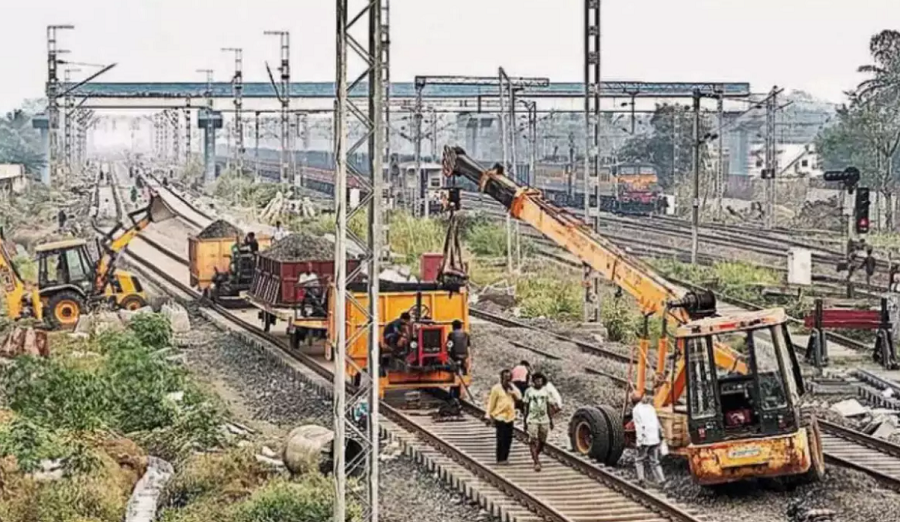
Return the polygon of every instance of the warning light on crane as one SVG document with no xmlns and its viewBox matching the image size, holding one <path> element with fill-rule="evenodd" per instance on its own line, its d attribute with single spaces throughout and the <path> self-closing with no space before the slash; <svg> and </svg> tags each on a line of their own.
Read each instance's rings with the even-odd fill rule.
<svg viewBox="0 0 900 522">
<path fill-rule="evenodd" d="M 868 233 L 870 224 L 869 218 L 870 196 L 870 188 L 861 187 L 857 189 L 855 203 L 855 224 L 856 232 L 860 234 Z"/>
</svg>

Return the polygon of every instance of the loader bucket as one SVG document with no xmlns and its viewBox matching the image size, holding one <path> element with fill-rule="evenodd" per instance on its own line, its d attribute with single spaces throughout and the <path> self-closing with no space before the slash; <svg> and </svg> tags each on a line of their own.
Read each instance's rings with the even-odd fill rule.
<svg viewBox="0 0 900 522">
<path fill-rule="evenodd" d="M 149 215 L 152 222 L 159 223 L 173 218 L 177 216 L 177 214 L 168 204 L 165 200 L 156 193 L 152 192 L 149 207 Z"/>
</svg>

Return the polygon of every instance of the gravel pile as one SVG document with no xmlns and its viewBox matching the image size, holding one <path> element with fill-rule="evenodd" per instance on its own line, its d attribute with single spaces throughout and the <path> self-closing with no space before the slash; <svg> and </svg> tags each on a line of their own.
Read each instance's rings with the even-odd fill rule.
<svg viewBox="0 0 900 522">
<path fill-rule="evenodd" d="M 201 231 L 197 237 L 201 239 L 206 239 L 229 238 L 242 235 L 242 231 L 235 226 L 224 220 L 220 219 L 215 221 Z"/>
<path fill-rule="evenodd" d="M 802 228 L 811 228 L 823 230 L 833 230 L 838 231 L 845 227 L 846 223 L 841 215 L 840 203 L 837 197 L 829 198 L 831 199 L 804 203 L 799 213 L 793 222 L 794 226 Z"/>
<path fill-rule="evenodd" d="M 334 244 L 326 239 L 304 232 L 291 234 L 273 244 L 266 252 L 266 257 L 279 261 L 303 261 L 334 260 Z"/>
</svg>

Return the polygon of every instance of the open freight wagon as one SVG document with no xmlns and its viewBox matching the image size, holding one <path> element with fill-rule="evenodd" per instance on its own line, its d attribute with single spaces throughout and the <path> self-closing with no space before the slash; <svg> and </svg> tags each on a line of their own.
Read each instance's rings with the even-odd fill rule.
<svg viewBox="0 0 900 522">
<path fill-rule="evenodd" d="M 334 260 L 284 261 L 259 253 L 254 275 L 248 292 L 243 295 L 251 305 L 259 309 L 258 317 L 265 331 L 269 331 L 279 321 L 286 323 L 286 332 L 294 348 L 299 348 L 302 343 L 325 337 L 327 326 L 327 306 L 328 288 L 334 275 Z M 315 274 L 318 284 L 311 287 L 300 284 L 301 276 L 308 273 Z M 347 273 L 354 271 L 359 265 L 359 260 L 347 260 Z"/>
<path fill-rule="evenodd" d="M 190 285 L 200 290 L 208 290 L 212 285 L 217 275 L 231 273 L 235 245 L 240 242 L 241 237 L 209 238 L 202 238 L 192 235 L 189 239 L 189 249 Z M 272 244 L 272 238 L 268 236 L 256 236 L 261 251 L 265 250 Z"/>
</svg>

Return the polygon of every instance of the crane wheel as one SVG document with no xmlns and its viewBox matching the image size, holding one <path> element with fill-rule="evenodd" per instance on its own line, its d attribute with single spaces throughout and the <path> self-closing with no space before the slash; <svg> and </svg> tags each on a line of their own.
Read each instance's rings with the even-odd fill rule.
<svg viewBox="0 0 900 522">
<path fill-rule="evenodd" d="M 119 308 L 124 310 L 135 311 L 146 306 L 145 300 L 141 297 L 137 295 L 131 295 L 122 299 L 119 305 Z"/>
<path fill-rule="evenodd" d="M 569 436 L 572 449 L 579 454 L 588 456 L 596 461 L 605 463 L 610 455 L 610 441 L 609 424 L 600 409 L 593 407 L 584 407 L 578 409 L 573 415 L 569 424 Z"/>
<path fill-rule="evenodd" d="M 596 408 L 602 412 L 608 424 L 609 436 L 609 452 L 604 463 L 610 466 L 616 466 L 624 451 L 626 443 L 625 438 L 624 424 L 622 416 L 616 408 L 608 405 L 600 405 Z"/>
<path fill-rule="evenodd" d="M 84 299 L 78 293 L 71 291 L 62 291 L 51 296 L 48 302 L 48 318 L 52 325 L 57 328 L 62 328 L 73 327 L 77 324 L 81 314 L 85 307 Z"/>
</svg>

